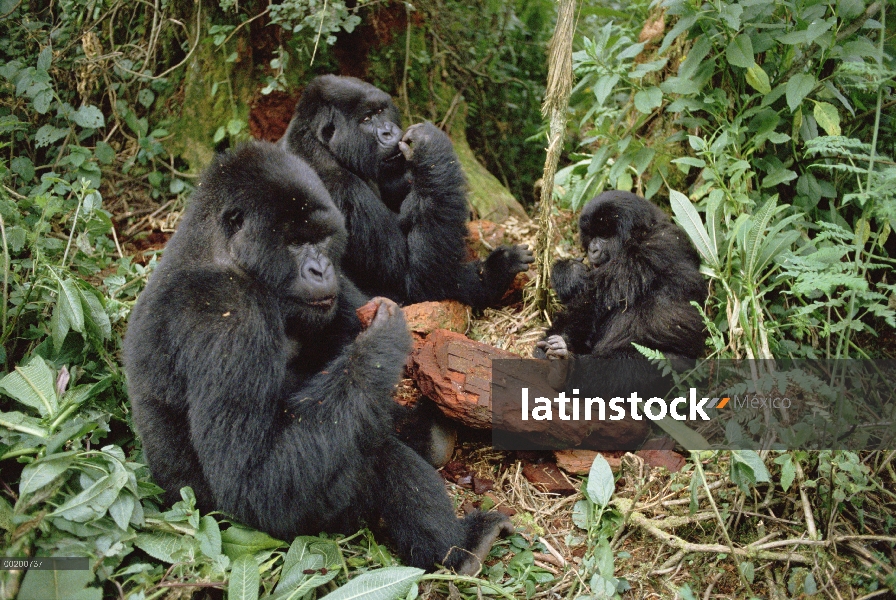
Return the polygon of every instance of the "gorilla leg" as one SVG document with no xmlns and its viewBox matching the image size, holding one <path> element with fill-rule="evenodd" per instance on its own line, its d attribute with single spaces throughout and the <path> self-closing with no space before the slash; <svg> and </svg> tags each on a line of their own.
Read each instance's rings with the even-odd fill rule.
<svg viewBox="0 0 896 600">
<path fill-rule="evenodd" d="M 377 466 L 381 479 L 377 491 L 373 493 L 371 499 L 383 520 L 387 531 L 400 555 L 412 566 L 428 569 L 436 562 L 463 574 L 472 574 L 479 570 L 493 543 L 499 536 L 511 533 L 513 529 L 508 519 L 499 513 L 472 513 L 463 519 L 457 519 L 441 478 L 420 455 L 393 437 L 383 446 Z"/>
<path fill-rule="evenodd" d="M 427 398 L 421 398 L 413 408 L 407 409 L 396 404 L 394 414 L 395 426 L 399 439 L 419 454 L 433 466 L 439 468 L 446 464 L 450 459 L 453 453 L 457 437 L 457 429 L 452 422 L 445 417 L 432 401 Z"/>
</svg>

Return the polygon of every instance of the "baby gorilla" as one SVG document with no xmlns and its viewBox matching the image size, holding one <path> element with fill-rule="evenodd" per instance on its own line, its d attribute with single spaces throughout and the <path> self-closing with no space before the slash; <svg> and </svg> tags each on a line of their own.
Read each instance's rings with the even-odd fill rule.
<svg viewBox="0 0 896 600">
<path fill-rule="evenodd" d="M 646 200 L 630 192 L 608 191 L 591 200 L 583 210 L 579 221 L 580 239 L 591 266 L 570 259 L 557 261 L 552 268 L 552 284 L 565 310 L 559 314 L 536 349 L 536 357 L 567 358 L 571 353 L 604 358 L 641 358 L 632 342 L 663 352 L 669 358 L 697 358 L 703 351 L 705 336 L 701 314 L 690 302 L 705 303 L 707 288 L 699 271 L 700 261 L 683 230 L 674 224 L 662 210 Z"/>
<path fill-rule="evenodd" d="M 376 527 L 381 521 L 406 564 L 431 569 L 437 562 L 463 573 L 476 572 L 496 537 L 511 530 L 508 519 L 497 513 L 476 512 L 459 521 L 440 477 L 429 464 L 394 435 L 395 404 L 390 398 L 411 345 L 403 314 L 393 302 L 380 297 L 373 321 L 363 333 L 355 311 L 366 299 L 340 273 L 340 259 L 347 243 L 344 221 L 315 172 L 297 156 L 271 144 L 251 143 L 218 158 L 202 177 L 183 220 L 132 313 L 123 351 L 135 426 L 142 439 L 146 460 L 169 502 L 176 500 L 181 486 L 192 486 L 202 511 L 219 510 L 282 539 L 324 531 L 351 534 L 365 522 Z"/>
</svg>

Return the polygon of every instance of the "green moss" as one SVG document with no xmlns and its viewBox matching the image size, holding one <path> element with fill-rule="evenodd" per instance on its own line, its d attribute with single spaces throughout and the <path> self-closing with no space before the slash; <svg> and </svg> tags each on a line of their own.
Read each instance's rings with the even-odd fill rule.
<svg viewBox="0 0 896 600">
<path fill-rule="evenodd" d="M 210 37 L 201 40 L 188 64 L 183 86 L 183 100 L 179 117 L 172 127 L 173 139 L 171 150 L 187 162 L 190 171 L 197 172 L 209 164 L 214 156 L 214 136 L 219 127 L 225 126 L 233 119 L 241 120 L 244 125 L 242 131 L 232 140 L 248 138 L 248 117 L 250 100 L 260 86 L 252 77 L 253 71 L 251 52 L 246 52 L 235 61 L 229 63 L 225 60 L 234 47 L 249 48 L 248 39 L 239 44 L 236 36 L 226 44 L 226 51 L 214 45 Z M 207 30 L 209 22 L 203 24 L 203 30 Z"/>
</svg>

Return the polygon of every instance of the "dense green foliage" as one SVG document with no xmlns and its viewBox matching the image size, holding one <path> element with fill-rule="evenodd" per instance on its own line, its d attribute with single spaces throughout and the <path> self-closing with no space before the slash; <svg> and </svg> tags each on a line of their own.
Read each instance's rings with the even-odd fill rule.
<svg viewBox="0 0 896 600">
<path fill-rule="evenodd" d="M 707 4 L 670 0 L 663 3 L 668 30 L 654 41 L 633 42 L 635 31 L 609 22 L 588 34 L 574 58 L 578 80 L 573 99 L 587 152 L 560 176 L 562 200 L 576 208 L 604 188 L 632 190 L 650 197 L 685 191 L 703 212 L 702 224 L 682 222 L 700 252 L 716 292 L 709 310 L 714 317 L 714 355 L 725 357 L 819 356 L 835 358 L 876 354 L 856 343 L 857 334 L 867 340 L 880 327 L 896 327 L 891 299 L 894 289 L 883 274 L 893 263 L 886 244 L 896 218 L 895 169 L 896 123 L 886 107 L 892 105 L 896 71 L 892 44 L 886 41 L 883 4 L 856 1 L 780 3 L 771 0 Z"/>
<path fill-rule="evenodd" d="M 118 354 L 127 314 L 157 260 L 149 230 L 169 230 L 191 188 L 192 148 L 180 110 L 200 99 L 212 122 L 201 150 L 248 136 L 246 88 L 263 93 L 292 89 L 312 74 L 339 68 L 331 43 L 374 20 L 378 2 L 355 11 L 348 2 L 293 0 L 269 6 L 252 3 L 133 3 L 122 0 L 67 0 L 53 2 L 0 2 L 0 285 L 0 545 L 6 555 L 88 556 L 91 571 L 0 571 L 0 597 L 157 598 L 175 591 L 228 587 L 233 598 L 321 596 L 414 597 L 420 585 L 455 586 L 463 596 L 532 597 L 555 578 L 534 560 L 544 547 L 517 534 L 496 547 L 484 580 L 403 570 L 366 530 L 349 539 L 309 538 L 281 541 L 197 511 L 189 489 L 175 507 L 162 508 L 129 423 L 127 397 Z M 896 19 L 882 3 L 750 0 L 707 3 L 666 0 L 664 35 L 651 42 L 634 42 L 645 21 L 658 15 L 646 3 L 581 3 L 570 138 L 581 145 L 559 180 L 558 198 L 576 209 L 602 188 L 630 189 L 669 203 L 702 255 L 714 292 L 705 310 L 712 329 L 712 356 L 876 356 L 893 354 L 875 340 L 895 325 L 891 276 L 896 191 L 896 66 L 892 36 Z M 464 105 L 468 139 L 482 161 L 523 201 L 529 200 L 543 163 L 540 106 L 546 74 L 545 49 L 553 26 L 554 4 L 547 0 L 466 3 L 449 0 L 418 4 L 391 40 L 371 50 L 369 78 L 393 92 L 410 117 L 452 121 Z M 866 464 L 850 453 L 780 455 L 769 473 L 758 456 L 744 454 L 719 467 L 739 488 L 738 503 L 758 484 L 774 481 L 787 493 L 802 468 L 810 475 L 826 518 L 861 511 L 861 495 L 875 487 Z M 572 516 L 587 546 L 579 591 L 608 596 L 627 590 L 627 581 L 615 577 L 613 541 L 624 513 L 608 503 L 614 489 L 598 463 Z M 252 49 L 250 29 L 269 17 L 276 44 Z M 790 593 L 810 592 L 811 573 L 801 566 Z M 220 70 L 198 90 L 196 70 L 212 64 Z M 705 481 L 699 465 L 690 490 L 694 503 Z M 882 580 L 863 576 L 854 585 L 877 590 Z"/>
</svg>

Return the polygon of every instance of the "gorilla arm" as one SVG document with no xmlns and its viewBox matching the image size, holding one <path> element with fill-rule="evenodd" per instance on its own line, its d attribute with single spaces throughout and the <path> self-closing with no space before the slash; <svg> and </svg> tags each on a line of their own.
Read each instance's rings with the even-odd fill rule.
<svg viewBox="0 0 896 600">
<path fill-rule="evenodd" d="M 191 346 L 183 349 L 182 363 L 193 366 L 187 388 L 196 391 L 189 399 L 188 416 L 191 440 L 218 508 L 250 524 L 287 538 L 298 530 L 312 531 L 329 525 L 338 529 L 341 523 L 297 522 L 299 518 L 312 519 L 317 514 L 339 514 L 338 507 L 355 496 L 345 488 L 354 482 L 339 484 L 352 475 L 339 473 L 340 466 L 357 464 L 357 455 L 369 441 L 383 438 L 390 420 L 383 416 L 388 407 L 381 405 L 398 379 L 410 343 L 402 315 L 391 303 L 380 307 L 372 325 L 316 375 L 287 387 L 287 364 L 294 345 L 285 333 L 273 299 L 255 298 L 235 290 L 227 299 L 227 288 L 218 288 L 218 307 L 233 305 L 231 310 L 204 311 L 197 316 Z"/>
<path fill-rule="evenodd" d="M 477 309 L 482 309 L 499 301 L 518 273 L 526 270 L 535 259 L 526 246 L 502 246 L 491 253 L 485 261 L 468 262 L 466 258 L 466 223 L 469 209 L 466 197 L 466 182 L 450 139 L 432 123 L 426 122 L 409 127 L 399 146 L 408 163 L 413 187 L 401 206 L 400 220 L 402 228 L 406 233 L 410 259 L 406 282 L 409 302 L 449 298 L 456 299 Z"/>
</svg>

